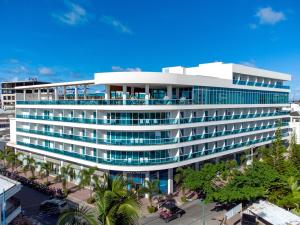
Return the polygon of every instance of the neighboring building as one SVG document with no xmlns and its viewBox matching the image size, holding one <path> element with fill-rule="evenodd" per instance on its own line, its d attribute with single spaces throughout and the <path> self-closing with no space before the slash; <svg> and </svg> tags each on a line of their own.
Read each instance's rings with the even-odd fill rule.
<svg viewBox="0 0 300 225">
<path fill-rule="evenodd" d="M 22 81 L 8 82 L 2 82 L 1 85 L 1 108 L 6 110 L 9 109 L 14 109 L 15 107 L 16 92 L 17 93 L 21 93 L 21 90 L 15 90 L 15 87 L 26 86 L 30 85 L 47 84 L 47 82 L 41 82 L 33 79 L 33 80 Z"/>
<path fill-rule="evenodd" d="M 21 207 L 19 199 L 15 198 L 14 195 L 20 191 L 22 186 L 19 182 L 10 179 L 1 175 L 0 176 L 0 225 L 7 225 L 21 213 Z"/>
<path fill-rule="evenodd" d="M 112 176 L 123 175 L 133 182 L 136 187 L 144 184 L 145 179 L 159 179 L 161 192 L 170 193 L 174 191 L 173 176 L 177 167 L 188 166 L 198 169 L 199 165 L 209 160 L 238 157 L 247 149 L 269 144 L 274 140 L 277 120 L 282 120 L 282 133 L 285 140 L 289 138 L 289 112 L 281 110 L 289 105 L 289 88 L 282 83 L 291 80 L 291 75 L 234 64 L 211 63 L 192 68 L 176 67 L 164 68 L 162 72 L 121 72 L 95 73 L 93 80 L 19 87 L 15 89 L 26 92 L 17 96 L 16 118 L 11 120 L 11 140 L 9 145 L 41 161 L 48 160 L 53 168 L 53 173 L 57 173 L 60 167 L 66 163 L 72 163 L 77 175 L 83 167 L 97 167 L 100 172 L 107 172 Z M 47 100 L 41 100 L 40 89 L 54 89 L 53 93 L 48 92 Z M 96 91 L 104 89 L 104 95 L 94 95 L 87 91 L 87 87 Z M 71 86 L 74 93 L 66 93 Z"/>
<path fill-rule="evenodd" d="M 295 103 L 292 103 L 290 109 L 291 110 L 290 115 L 291 119 L 290 120 L 290 126 L 292 133 L 296 134 L 295 135 L 296 143 L 299 144 L 300 144 L 300 108 L 299 104 Z"/>
<path fill-rule="evenodd" d="M 1 151 L 9 140 L 10 132 L 9 128 L 10 124 L 9 119 L 15 117 L 15 111 L 13 110 L 9 110 L 3 111 L 5 110 L 0 109 L 0 149 Z"/>
<path fill-rule="evenodd" d="M 267 201 L 260 200 L 258 203 L 255 203 L 250 206 L 246 211 L 247 214 L 252 215 L 256 217 L 257 223 L 255 224 L 274 225 L 299 225 L 300 223 L 300 217 L 286 210 L 271 203 Z"/>
</svg>

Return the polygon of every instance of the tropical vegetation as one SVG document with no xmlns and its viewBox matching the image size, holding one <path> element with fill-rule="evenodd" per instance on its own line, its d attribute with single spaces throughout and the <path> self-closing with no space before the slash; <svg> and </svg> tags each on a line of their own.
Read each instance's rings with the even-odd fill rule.
<svg viewBox="0 0 300 225">
<path fill-rule="evenodd" d="M 122 177 L 115 177 L 113 180 L 110 176 L 104 175 L 102 184 L 97 187 L 96 196 L 96 203 L 95 201 L 96 209 L 94 210 L 80 207 L 75 209 L 70 210 L 62 214 L 59 218 L 57 225 L 71 225 L 75 224 L 92 225 L 96 224 L 107 225 L 134 225 L 139 217 L 139 207 L 140 205 L 138 200 L 137 193 L 132 191 L 127 188 L 127 184 L 126 180 Z"/>
<path fill-rule="evenodd" d="M 186 167 L 184 171 L 180 170 L 180 174 L 184 174 L 183 181 L 180 182 L 183 187 L 190 190 L 205 193 L 205 202 L 217 202 L 228 205 L 242 202 L 248 204 L 258 199 L 262 198 L 274 203 L 289 210 L 291 210 L 295 213 L 299 213 L 300 199 L 300 188 L 299 184 L 300 176 L 300 145 L 296 144 L 294 134 L 292 137 L 289 146 L 286 146 L 282 140 L 280 129 L 276 130 L 276 138 L 272 144 L 268 147 L 262 147 L 258 149 L 257 153 L 254 157 L 253 163 L 247 166 L 245 162 L 238 166 L 237 162 L 234 160 L 218 162 L 219 163 L 207 163 L 198 171 Z"/>
</svg>

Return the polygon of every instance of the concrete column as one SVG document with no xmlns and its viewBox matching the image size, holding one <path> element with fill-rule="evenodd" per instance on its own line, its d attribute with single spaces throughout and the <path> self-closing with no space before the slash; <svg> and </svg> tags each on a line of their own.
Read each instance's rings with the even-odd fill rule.
<svg viewBox="0 0 300 225">
<path fill-rule="evenodd" d="M 200 167 L 200 162 L 196 162 L 195 165 L 195 170 L 198 171 L 199 171 Z"/>
<path fill-rule="evenodd" d="M 50 100 L 49 91 L 48 87 L 46 90 L 47 100 Z"/>
<path fill-rule="evenodd" d="M 126 104 L 127 95 L 126 97 L 127 89 L 127 85 L 123 85 L 122 88 L 122 93 L 123 91 L 122 95 L 123 101 L 123 105 L 127 105 Z"/>
<path fill-rule="evenodd" d="M 167 88 L 167 95 L 169 99 L 172 99 L 172 85 L 168 85 Z"/>
<path fill-rule="evenodd" d="M 60 162 L 59 173 L 60 175 L 61 173 L 61 167 L 65 166 L 64 165 L 64 161 L 61 160 Z"/>
<path fill-rule="evenodd" d="M 105 85 L 105 100 L 109 100 L 110 98 L 110 85 Z"/>
<path fill-rule="evenodd" d="M 74 91 L 75 96 L 74 97 L 75 100 L 78 100 L 78 87 L 76 84 Z"/>
<path fill-rule="evenodd" d="M 23 92 L 23 100 L 26 101 L 26 89 L 24 89 Z"/>
<path fill-rule="evenodd" d="M 55 87 L 54 90 L 54 99 L 57 100 L 59 99 L 58 94 L 58 87 Z"/>
<path fill-rule="evenodd" d="M 150 172 L 148 171 L 146 172 L 145 173 L 145 181 L 150 181 Z M 145 194 L 145 198 L 149 199 L 147 198 L 149 198 L 149 194 Z"/>
<path fill-rule="evenodd" d="M 176 99 L 179 99 L 179 88 L 176 88 Z"/>
<path fill-rule="evenodd" d="M 38 101 L 42 100 L 41 99 L 41 89 L 36 90 L 38 91 Z"/>
<path fill-rule="evenodd" d="M 145 101 L 147 105 L 149 102 L 150 97 L 149 90 L 150 89 L 149 84 L 146 84 L 145 87 Z"/>
<path fill-rule="evenodd" d="M 67 98 L 66 94 L 67 90 L 67 87 L 66 86 L 62 87 L 64 88 L 64 94 L 63 92 L 64 100 L 68 99 Z"/>
<path fill-rule="evenodd" d="M 87 98 L 87 85 L 84 85 L 84 100 L 88 99 Z"/>
<path fill-rule="evenodd" d="M 173 169 L 168 169 L 168 194 L 174 193 L 173 192 Z"/>
</svg>

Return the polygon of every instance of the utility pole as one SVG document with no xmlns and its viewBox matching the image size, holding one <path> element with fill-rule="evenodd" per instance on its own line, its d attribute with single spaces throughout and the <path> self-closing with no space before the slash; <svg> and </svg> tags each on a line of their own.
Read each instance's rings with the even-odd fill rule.
<svg viewBox="0 0 300 225">
<path fill-rule="evenodd" d="M 201 214 L 202 213 L 201 219 L 202 217 L 201 221 L 202 219 L 202 225 L 205 225 L 205 205 L 204 200 L 200 200 L 201 212 L 202 210 Z"/>
</svg>

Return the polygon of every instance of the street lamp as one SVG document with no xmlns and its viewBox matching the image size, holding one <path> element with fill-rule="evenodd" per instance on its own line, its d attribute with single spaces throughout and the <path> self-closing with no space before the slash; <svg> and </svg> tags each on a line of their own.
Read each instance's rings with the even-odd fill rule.
<svg viewBox="0 0 300 225">
<path fill-rule="evenodd" d="M 202 217 L 201 215 L 202 219 L 202 225 L 205 225 L 205 205 L 204 200 L 200 200 L 201 212 L 202 210 Z"/>
</svg>

